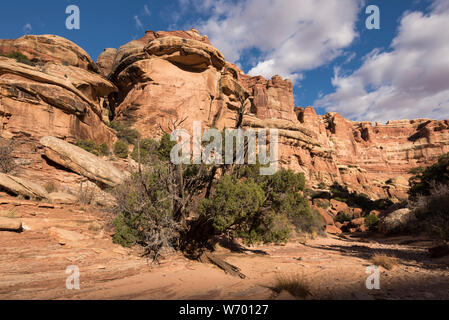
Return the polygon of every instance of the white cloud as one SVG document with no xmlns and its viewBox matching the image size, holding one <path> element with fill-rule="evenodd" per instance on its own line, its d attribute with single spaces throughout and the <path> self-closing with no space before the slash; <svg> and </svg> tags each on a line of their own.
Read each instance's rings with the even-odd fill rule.
<svg viewBox="0 0 449 320">
<path fill-rule="evenodd" d="M 426 15 L 420 12 L 409 12 L 402 18 L 397 36 L 392 42 L 388 51 L 373 50 L 365 59 L 362 66 L 350 75 L 342 75 L 339 69 L 335 69 L 335 75 L 331 83 L 336 87 L 335 92 L 325 96 L 315 102 L 316 106 L 325 107 L 327 111 L 337 111 L 347 117 L 358 120 L 382 121 L 407 118 L 420 118 L 445 119 L 449 118 L 449 35 L 447 31 L 449 18 L 449 7 L 446 0 L 435 2 L 430 13 Z"/>
<path fill-rule="evenodd" d="M 141 29 L 143 28 L 143 25 L 138 15 L 135 15 L 134 18 L 136 28 Z"/>
<path fill-rule="evenodd" d="M 28 23 L 24 25 L 22 29 L 24 30 L 22 31 L 26 34 L 29 34 L 32 30 L 32 25 L 29 23 Z"/>
<path fill-rule="evenodd" d="M 143 9 L 140 14 L 136 14 L 133 18 L 135 23 L 135 27 L 138 29 L 143 29 L 143 24 L 141 18 L 147 17 L 151 15 L 151 12 L 148 5 L 144 4 Z"/>
<path fill-rule="evenodd" d="M 360 0 L 284 0 L 280 1 L 264 0 L 249 0 L 234 2 L 227 0 L 215 1 L 181 0 L 186 5 L 193 5 L 198 10 L 211 13 L 210 18 L 200 24 L 199 28 L 201 32 L 208 35 L 213 45 L 220 49 L 227 59 L 233 62 L 239 62 L 242 58 L 249 59 L 245 55 L 245 50 L 258 49 L 262 55 L 249 72 L 252 75 L 262 75 L 268 78 L 276 74 L 295 80 L 299 80 L 303 78 L 302 72 L 313 69 L 329 62 L 342 53 L 342 49 L 349 46 L 357 35 L 355 25 L 361 4 Z"/>
</svg>

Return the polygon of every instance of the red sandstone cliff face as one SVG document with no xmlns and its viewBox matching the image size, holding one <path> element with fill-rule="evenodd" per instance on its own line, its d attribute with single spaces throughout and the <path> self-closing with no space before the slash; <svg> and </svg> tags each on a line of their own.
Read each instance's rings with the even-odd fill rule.
<svg viewBox="0 0 449 320">
<path fill-rule="evenodd" d="M 139 131 L 145 136 L 157 134 L 159 125 L 163 125 L 170 119 L 187 119 L 183 126 L 190 131 L 192 121 L 202 121 L 204 127 L 216 127 L 220 129 L 234 126 L 238 108 L 243 101 L 245 107 L 244 128 L 278 128 L 280 133 L 280 162 L 282 166 L 304 172 L 310 185 L 341 183 L 356 191 L 365 193 L 373 197 L 405 197 L 408 186 L 408 170 L 419 165 L 428 165 L 436 161 L 439 155 L 449 151 L 449 134 L 448 121 L 413 120 L 392 121 L 385 125 L 350 121 L 335 113 L 320 116 L 311 108 L 295 108 L 292 83 L 276 75 L 270 80 L 246 75 L 236 66 L 226 62 L 223 56 L 209 44 L 208 39 L 193 29 L 189 31 L 157 32 L 148 31 L 144 37 L 125 45 L 118 50 L 109 78 L 119 87 L 119 93 L 115 101 L 117 119 L 131 119 Z"/>
<path fill-rule="evenodd" d="M 413 167 L 432 164 L 440 155 L 449 151 L 449 121 L 415 120 L 392 121 L 386 124 L 350 121 L 335 113 L 317 115 L 313 108 L 295 108 L 292 83 L 277 76 L 270 79 L 245 75 L 237 66 L 227 62 L 220 52 L 210 44 L 209 39 L 193 29 L 187 31 L 154 32 L 150 30 L 140 39 L 131 42 L 118 49 L 106 49 L 96 63 L 79 47 L 67 40 L 56 36 L 28 36 L 15 40 L 0 40 L 0 55 L 18 51 L 28 56 L 37 65 L 28 66 L 0 56 L 0 90 L 2 125 L 2 138 L 37 140 L 43 136 L 54 136 L 71 141 L 78 139 L 89 139 L 99 143 L 112 143 L 116 137 L 106 125 L 108 119 L 105 105 L 111 104 L 115 119 L 132 121 L 143 137 L 160 135 L 160 126 L 167 128 L 170 121 L 186 119 L 182 126 L 190 132 L 193 121 L 202 121 L 203 128 L 216 127 L 220 129 L 234 127 L 239 109 L 243 106 L 244 111 L 243 126 L 247 128 L 277 128 L 280 134 L 279 159 L 281 165 L 305 173 L 310 186 L 317 186 L 321 181 L 328 185 L 336 181 L 356 191 L 365 193 L 375 198 L 388 196 L 400 198 L 406 196 L 408 172 Z M 40 170 L 48 166 L 38 164 L 37 156 L 30 166 Z M 36 145 L 25 144 L 23 150 L 36 152 Z"/>
<path fill-rule="evenodd" d="M 6 55 L 15 52 L 19 52 L 28 57 L 32 65 L 17 62 L 16 60 L 0 56 L 0 138 L 14 141 L 14 155 L 17 166 L 16 174 L 24 178 L 43 184 L 50 181 L 65 188 L 68 183 L 77 188 L 82 177 L 64 170 L 60 170 L 49 164 L 42 157 L 43 149 L 39 140 L 45 136 L 52 136 L 72 142 L 79 139 L 92 140 L 99 144 L 104 143 L 112 145 L 116 138 L 114 133 L 104 122 L 107 111 L 103 106 L 105 97 L 118 90 L 116 86 L 97 73 L 98 68 L 85 51 L 66 39 L 56 36 L 45 35 L 41 36 L 27 36 L 14 40 L 0 40 L 0 55 Z"/>
</svg>

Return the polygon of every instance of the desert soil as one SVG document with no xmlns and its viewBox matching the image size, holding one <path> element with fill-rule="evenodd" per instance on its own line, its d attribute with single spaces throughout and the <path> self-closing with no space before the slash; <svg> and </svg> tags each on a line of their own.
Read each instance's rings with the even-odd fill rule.
<svg viewBox="0 0 449 320">
<path fill-rule="evenodd" d="M 108 214 L 95 209 L 72 205 L 49 205 L 3 196 L 0 200 L 0 215 L 21 218 L 27 230 L 21 233 L 0 232 L 0 299 L 198 299 L 233 299 L 243 300 L 280 298 L 272 288 L 279 274 L 297 274 L 305 280 L 312 294 L 309 299 L 449 299 L 449 257 L 431 260 L 426 254 L 433 241 L 424 238 L 398 237 L 383 238 L 375 235 L 354 235 L 343 237 L 330 236 L 313 239 L 298 239 L 283 246 L 259 246 L 237 251 L 218 246 L 216 255 L 239 267 L 247 278 L 241 279 L 228 275 L 215 266 L 188 260 L 176 254 L 165 257 L 160 264 L 149 265 L 148 261 L 140 256 L 138 249 L 126 249 L 112 243 Z M 390 271 L 380 267 L 380 290 L 367 290 L 365 284 L 367 277 L 366 268 L 372 265 L 371 258 L 374 253 L 384 254 L 398 258 L 398 265 Z M 80 271 L 80 290 L 70 290 L 66 289 L 66 267 L 76 265 Z"/>
</svg>

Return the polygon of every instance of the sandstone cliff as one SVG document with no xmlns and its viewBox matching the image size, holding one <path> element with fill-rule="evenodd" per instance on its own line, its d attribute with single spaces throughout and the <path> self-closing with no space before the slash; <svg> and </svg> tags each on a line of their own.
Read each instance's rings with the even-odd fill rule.
<svg viewBox="0 0 449 320">
<path fill-rule="evenodd" d="M 114 133 L 106 124 L 111 116 L 117 120 L 130 120 L 143 137 L 160 135 L 160 127 L 167 129 L 170 121 L 185 119 L 182 127 L 191 131 L 193 121 L 202 121 L 203 127 L 229 128 L 235 126 L 239 111 L 243 105 L 244 116 L 241 120 L 244 127 L 280 129 L 280 165 L 305 173 L 310 186 L 317 186 L 322 182 L 328 185 L 337 182 L 376 198 L 388 196 L 400 198 L 405 196 L 408 186 L 408 170 L 419 165 L 428 165 L 436 161 L 438 156 L 449 151 L 449 121 L 435 121 L 426 119 L 393 121 L 383 124 L 350 121 L 335 113 L 317 115 L 313 108 L 295 108 L 292 83 L 278 76 L 268 79 L 247 76 L 236 66 L 226 61 L 222 54 L 210 44 L 209 39 L 194 29 L 186 31 L 155 32 L 147 31 L 144 37 L 130 42 L 117 49 L 105 49 L 95 64 L 84 50 L 67 40 L 56 36 L 27 36 L 14 40 L 0 40 L 0 56 L 21 51 L 33 64 L 27 65 L 5 57 L 0 57 L 1 137 L 23 142 L 20 157 L 28 158 L 25 167 L 32 172 L 54 172 L 52 167 L 42 161 L 43 148 L 38 140 L 45 136 L 52 136 L 66 140 L 87 139 L 111 145 L 116 139 Z"/>
</svg>

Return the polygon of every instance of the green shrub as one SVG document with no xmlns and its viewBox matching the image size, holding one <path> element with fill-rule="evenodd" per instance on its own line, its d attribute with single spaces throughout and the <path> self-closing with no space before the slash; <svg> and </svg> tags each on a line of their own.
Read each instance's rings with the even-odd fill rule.
<svg viewBox="0 0 449 320">
<path fill-rule="evenodd" d="M 413 201 L 413 199 L 420 195 L 429 195 L 435 186 L 439 184 L 449 185 L 449 153 L 440 157 L 437 163 L 433 165 L 426 168 L 420 167 L 412 169 L 409 173 L 413 175 L 410 179 L 410 183 L 411 187 L 409 191 L 409 194 Z"/>
<path fill-rule="evenodd" d="M 110 151 L 109 146 L 105 143 L 104 143 L 99 146 L 99 153 L 102 155 L 106 156 L 110 155 Z"/>
<path fill-rule="evenodd" d="M 179 240 L 179 225 L 173 218 L 173 207 L 169 192 L 161 182 L 161 175 L 167 174 L 167 170 L 163 168 L 158 168 L 161 170 L 150 170 L 140 174 L 135 173 L 123 184 L 115 188 L 113 192 L 117 202 L 115 210 L 117 215 L 113 222 L 115 231 L 113 238 L 114 242 L 127 247 L 140 244 L 149 252 L 156 253 L 155 260 L 160 250 L 163 250 L 176 248 Z"/>
<path fill-rule="evenodd" d="M 135 221 L 138 217 L 122 214 L 120 214 L 114 218 L 113 222 L 114 232 L 113 239 L 113 243 L 118 244 L 124 247 L 131 247 L 137 244 L 143 236 L 138 230 L 139 223 L 140 221 Z"/>
<path fill-rule="evenodd" d="M 365 225 L 369 228 L 371 229 L 377 227 L 378 224 L 380 220 L 376 215 L 372 214 L 371 214 L 365 217 Z"/>
<path fill-rule="evenodd" d="M 31 62 L 27 56 L 19 52 L 13 52 L 6 55 L 3 55 L 3 56 L 8 58 L 15 59 L 17 62 L 29 65 L 34 65 L 34 64 L 32 61 Z"/>
<path fill-rule="evenodd" d="M 214 227 L 218 234 L 230 230 L 243 239 L 247 244 L 266 243 L 284 243 L 290 238 L 292 228 L 299 232 L 318 232 L 320 228 L 319 219 L 310 209 L 307 199 L 300 195 L 299 191 L 303 189 L 305 185 L 304 174 L 282 169 L 272 176 L 254 176 L 256 166 L 243 168 L 239 173 L 240 178 L 226 176 L 218 182 L 213 198 L 201 201 L 199 209 L 200 214 L 214 217 Z"/>
<path fill-rule="evenodd" d="M 180 249 L 187 257 L 199 259 L 206 248 L 210 248 L 216 236 L 241 237 L 247 244 L 264 243 L 285 243 L 294 231 L 318 233 L 321 229 L 321 224 L 316 214 L 311 211 L 307 200 L 299 193 L 306 187 L 304 174 L 282 169 L 272 176 L 261 176 L 259 172 L 260 164 L 228 167 L 201 164 L 175 165 L 170 162 L 170 154 L 175 142 L 170 141 L 170 135 L 164 135 L 159 142 L 146 138 L 139 143 L 142 163 L 151 158 L 141 171 L 132 175 L 125 183 L 115 189 L 116 198 L 117 230 L 116 242 L 127 245 L 140 244 L 149 252 L 157 257 L 161 248 Z M 135 147 L 131 156 L 138 160 L 138 153 Z"/>
<path fill-rule="evenodd" d="M 147 164 L 150 160 L 151 155 L 155 155 L 159 144 L 158 142 L 152 139 L 144 139 L 140 141 L 140 160 L 142 164 Z M 136 145 L 132 153 L 131 154 L 132 159 L 136 160 L 134 161 L 139 161 L 139 156 L 138 152 L 139 152 L 137 144 Z"/>
<path fill-rule="evenodd" d="M 124 141 L 128 143 L 129 144 L 135 144 L 137 140 L 140 136 L 139 132 L 131 127 L 131 123 L 129 122 L 114 121 L 110 122 L 110 127 L 116 131 L 116 134 L 119 139 Z"/>
<path fill-rule="evenodd" d="M 166 134 L 161 137 L 161 138 L 157 152 L 158 156 L 161 161 L 170 161 L 170 157 L 171 151 L 176 144 L 176 142 L 172 141 L 170 135 Z"/>
<path fill-rule="evenodd" d="M 121 140 L 118 140 L 114 145 L 114 153 L 117 157 L 125 159 L 128 157 L 129 149 L 128 150 L 128 145 L 125 141 Z"/>
<path fill-rule="evenodd" d="M 74 144 L 79 147 L 86 151 L 87 151 L 97 156 L 101 155 L 106 156 L 110 154 L 109 148 L 107 144 L 105 143 L 99 146 L 94 141 L 88 140 L 77 140 Z"/>
<path fill-rule="evenodd" d="M 350 221 L 352 220 L 352 216 L 349 214 L 342 212 L 341 212 L 337 214 L 336 218 L 336 222 L 343 223 L 348 222 L 346 221 Z"/>
<path fill-rule="evenodd" d="M 213 217 L 213 226 L 218 233 L 222 233 L 234 227 L 242 234 L 251 232 L 251 225 L 249 222 L 256 218 L 256 215 L 263 203 L 264 194 L 262 189 L 252 180 L 242 181 L 238 181 L 228 175 L 221 179 L 217 185 L 214 197 L 210 199 L 203 199 L 200 203 L 198 210 L 200 215 L 209 216 Z"/>
<path fill-rule="evenodd" d="M 323 182 L 320 182 L 318 186 L 318 189 L 324 190 L 327 189 L 327 185 Z"/>
<path fill-rule="evenodd" d="M 100 154 L 99 151 L 99 146 L 94 142 L 90 140 L 77 140 L 75 143 L 75 145 L 97 156 Z"/>
</svg>

